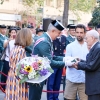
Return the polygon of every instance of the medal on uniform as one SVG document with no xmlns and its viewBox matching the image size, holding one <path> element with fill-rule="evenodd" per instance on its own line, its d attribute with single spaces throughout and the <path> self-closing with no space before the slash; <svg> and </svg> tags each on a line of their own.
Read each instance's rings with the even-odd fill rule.
<svg viewBox="0 0 100 100">
<path fill-rule="evenodd" d="M 57 50 L 57 47 L 55 47 L 55 50 Z"/>
</svg>

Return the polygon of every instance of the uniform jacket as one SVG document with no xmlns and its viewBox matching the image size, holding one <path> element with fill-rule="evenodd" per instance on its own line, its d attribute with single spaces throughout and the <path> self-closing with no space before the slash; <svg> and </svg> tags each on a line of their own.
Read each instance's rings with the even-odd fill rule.
<svg viewBox="0 0 100 100">
<path fill-rule="evenodd" d="M 59 56 L 64 56 L 64 51 L 66 47 L 66 37 L 63 35 L 61 35 L 59 39 L 58 37 L 55 41 L 54 39 L 53 43 L 54 55 Z"/>
<path fill-rule="evenodd" d="M 28 46 L 25 48 L 26 54 L 27 57 L 31 56 L 33 47 L 33 45 L 29 45 L 31 46 Z"/>
<path fill-rule="evenodd" d="M 4 45 L 3 47 L 5 39 L 7 39 L 6 35 L 4 38 L 0 33 L 0 52 L 1 54 L 4 49 Z"/>
<path fill-rule="evenodd" d="M 39 37 L 40 36 L 36 35 L 34 37 L 34 41 L 36 41 Z"/>
<path fill-rule="evenodd" d="M 40 39 L 41 38 L 45 39 L 44 40 L 40 42 L 35 46 L 33 50 L 33 54 L 36 55 L 43 57 L 44 55 L 44 57 L 48 57 L 48 59 L 52 62 L 50 63 L 51 67 L 56 68 L 64 68 L 62 67 L 66 64 L 62 61 L 63 59 L 63 57 L 59 56 L 60 57 L 56 56 L 53 56 L 52 49 L 53 51 L 53 44 L 49 37 L 45 32 L 43 35 L 38 38 Z"/>
<path fill-rule="evenodd" d="M 81 70 L 85 70 L 86 76 L 86 84 L 85 82 L 86 88 L 86 94 L 89 95 L 100 94 L 100 43 L 98 42 L 89 50 L 91 51 L 87 54 L 86 61 L 82 61 L 78 63 L 78 69 Z"/>
<path fill-rule="evenodd" d="M 69 34 L 66 41 L 66 45 L 67 45 L 72 42 L 75 41 L 75 38 L 72 38 Z"/>
</svg>

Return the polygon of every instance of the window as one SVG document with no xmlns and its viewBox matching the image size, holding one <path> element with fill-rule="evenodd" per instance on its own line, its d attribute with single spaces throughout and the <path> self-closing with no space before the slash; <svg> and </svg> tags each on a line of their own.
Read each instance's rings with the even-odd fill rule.
<svg viewBox="0 0 100 100">
<path fill-rule="evenodd" d="M 69 23 L 70 24 L 74 24 L 74 20 L 69 20 L 68 24 Z"/>
</svg>

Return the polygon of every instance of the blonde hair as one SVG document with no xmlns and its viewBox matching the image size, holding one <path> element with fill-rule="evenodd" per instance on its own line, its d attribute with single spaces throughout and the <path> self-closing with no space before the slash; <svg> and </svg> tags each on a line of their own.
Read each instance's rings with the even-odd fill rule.
<svg viewBox="0 0 100 100">
<path fill-rule="evenodd" d="M 27 28 L 24 28 L 19 31 L 15 40 L 15 45 L 19 45 L 24 47 L 28 46 L 32 44 L 32 34 L 31 30 Z"/>
</svg>

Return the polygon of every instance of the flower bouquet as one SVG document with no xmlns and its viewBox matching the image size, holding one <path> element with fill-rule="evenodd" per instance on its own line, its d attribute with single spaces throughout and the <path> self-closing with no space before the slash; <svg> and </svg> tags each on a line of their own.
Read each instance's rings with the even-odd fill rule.
<svg viewBox="0 0 100 100">
<path fill-rule="evenodd" d="M 46 57 L 33 56 L 31 57 L 26 57 L 21 60 L 17 63 L 16 72 L 15 70 L 16 74 L 16 77 L 19 78 L 21 84 L 22 83 L 26 82 L 31 83 L 38 83 L 42 82 L 50 76 L 53 72 L 52 68 L 50 66 L 50 62 L 48 58 Z"/>
</svg>

